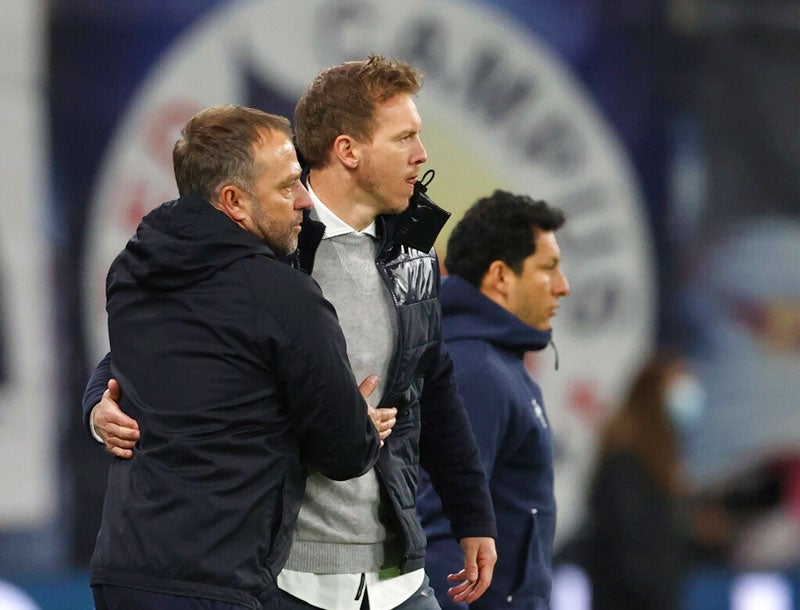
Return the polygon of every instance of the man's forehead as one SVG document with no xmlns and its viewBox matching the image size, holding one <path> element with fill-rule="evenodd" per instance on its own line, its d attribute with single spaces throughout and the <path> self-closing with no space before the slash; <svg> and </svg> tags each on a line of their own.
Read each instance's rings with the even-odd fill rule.
<svg viewBox="0 0 800 610">
<path fill-rule="evenodd" d="M 421 124 L 422 119 L 411 95 L 407 93 L 399 93 L 381 102 L 376 102 L 373 109 L 373 118 L 387 118 L 399 115 Z"/>
<path fill-rule="evenodd" d="M 560 254 L 560 249 L 558 245 L 556 236 L 554 231 L 550 231 L 541 229 L 534 229 L 534 242 L 536 246 L 536 253 L 541 253 L 558 257 Z"/>
</svg>

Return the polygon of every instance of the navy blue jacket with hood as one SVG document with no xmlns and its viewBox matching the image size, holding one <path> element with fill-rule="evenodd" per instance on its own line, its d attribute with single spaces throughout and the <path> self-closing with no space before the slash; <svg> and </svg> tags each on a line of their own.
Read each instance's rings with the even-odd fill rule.
<svg viewBox="0 0 800 610">
<path fill-rule="evenodd" d="M 263 242 L 202 199 L 191 196 L 162 205 L 144 218 L 135 235 L 110 267 L 107 282 L 107 312 L 112 353 L 111 374 L 122 383 L 121 408 L 138 421 L 142 436 L 131 459 L 116 459 L 111 466 L 101 525 L 91 565 L 91 582 L 217 600 L 258 610 L 270 606 L 277 575 L 288 554 L 293 526 L 304 493 L 307 465 L 333 479 L 345 479 L 362 474 L 376 463 L 379 442 L 348 364 L 345 342 L 334 311 L 312 279 L 278 260 Z"/>
<path fill-rule="evenodd" d="M 470 609 L 521 608 L 543 610 L 548 609 L 551 586 L 551 561 L 556 515 L 553 481 L 552 437 L 540 389 L 525 369 L 523 358 L 526 352 L 544 349 L 550 343 L 551 333 L 535 330 L 489 299 L 463 278 L 453 275 L 444 279 L 441 294 L 444 340 L 455 364 L 456 380 L 480 448 L 481 457 L 489 482 L 498 528 L 497 546 L 498 558 L 491 587 Z M 461 552 L 442 513 L 439 498 L 430 486 L 429 477 L 422 475 L 418 507 L 428 539 L 427 568 L 433 582 L 452 572 Z M 450 601 L 443 586 L 435 591 L 443 608 L 467 608 Z"/>
</svg>

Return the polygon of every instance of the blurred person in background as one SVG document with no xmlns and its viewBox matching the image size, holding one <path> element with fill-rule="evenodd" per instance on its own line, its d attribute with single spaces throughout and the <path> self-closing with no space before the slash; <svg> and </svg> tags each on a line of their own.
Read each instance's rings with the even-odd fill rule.
<svg viewBox="0 0 800 610">
<path fill-rule="evenodd" d="M 553 440 L 540 387 L 528 373 L 523 362 L 526 352 L 543 350 L 552 342 L 551 318 L 556 315 L 560 299 L 569 294 L 569 284 L 560 264 L 561 253 L 554 233 L 566 222 L 562 210 L 525 196 L 497 190 L 490 196 L 477 201 L 454 229 L 447 245 L 446 266 L 448 273 L 441 291 L 444 339 L 455 364 L 456 380 L 480 448 L 483 467 L 488 478 L 498 526 L 498 557 L 493 584 L 483 597 L 470 604 L 470 609 L 523 608 L 541 610 L 549 608 L 552 579 L 551 561 L 556 519 L 553 473 Z M 427 568 L 442 608 L 467 608 L 448 597 L 447 582 L 458 579 L 447 572 L 460 561 L 461 553 L 429 478 L 422 473 L 418 507 L 428 538 Z"/>
<path fill-rule="evenodd" d="M 725 547 L 732 534 L 733 522 L 712 503 L 702 502 L 691 493 L 681 466 L 680 445 L 681 428 L 692 424 L 700 416 L 705 405 L 704 391 L 681 357 L 660 352 L 645 364 L 636 376 L 618 411 L 607 421 L 601 434 L 598 460 L 589 495 L 589 522 L 584 559 L 592 584 L 593 610 L 674 610 L 680 607 L 685 575 L 694 549 L 717 549 Z"/>
</svg>

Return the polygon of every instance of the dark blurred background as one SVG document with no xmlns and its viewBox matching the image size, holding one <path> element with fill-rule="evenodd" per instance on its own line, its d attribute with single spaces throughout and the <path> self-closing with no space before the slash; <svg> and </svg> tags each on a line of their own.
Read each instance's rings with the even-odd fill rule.
<svg viewBox="0 0 800 610">
<path fill-rule="evenodd" d="M 674 588 L 679 608 L 786 610 L 800 607 L 800 190 L 800 5 L 790 0 L 439 0 L 415 1 L 303 0 L 298 2 L 215 0 L 10 0 L 0 30 L 1 139 L 5 149 L 0 171 L 6 191 L 0 215 L 0 578 L 24 590 L 40 608 L 91 608 L 86 572 L 99 519 L 109 458 L 89 436 L 79 416 L 83 384 L 104 350 L 103 273 L 144 212 L 174 195 L 168 158 L 178 129 L 197 109 L 215 103 L 236 102 L 291 116 L 294 101 L 314 74 L 326 65 L 376 52 L 406 58 L 426 74 L 419 101 L 430 165 L 438 173 L 429 193 L 455 215 L 444 235 L 471 202 L 498 187 L 546 199 L 566 209 L 571 221 L 559 238 L 573 291 L 555 325 L 561 365 L 555 373 L 550 355 L 530 362 L 532 373 L 542 380 L 557 439 L 558 571 L 554 610 L 589 609 L 588 561 L 596 544 L 592 487 L 597 483 L 610 421 L 630 398 L 628 390 L 657 355 L 669 351 L 702 389 L 674 428 L 674 486 L 662 499 L 678 516 L 667 535 L 682 549 L 674 554 L 683 578 Z M 623 490 L 640 489 L 644 482 L 622 482 Z"/>
</svg>

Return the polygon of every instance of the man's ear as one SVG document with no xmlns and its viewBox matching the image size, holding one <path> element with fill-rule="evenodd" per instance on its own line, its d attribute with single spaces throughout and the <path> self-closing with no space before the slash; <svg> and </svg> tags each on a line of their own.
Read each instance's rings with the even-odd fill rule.
<svg viewBox="0 0 800 610">
<path fill-rule="evenodd" d="M 494 260 L 489 266 L 481 282 L 486 284 L 494 290 L 502 293 L 506 293 L 508 289 L 508 275 L 513 272 L 509 266 L 504 262 L 500 260 Z"/>
<path fill-rule="evenodd" d="M 220 190 L 217 199 L 218 205 L 216 206 L 238 224 L 242 224 L 249 216 L 249 205 L 247 200 L 243 197 L 244 193 L 240 188 L 234 185 L 225 185 Z"/>
<path fill-rule="evenodd" d="M 504 262 L 500 260 L 495 260 L 490 264 L 481 281 L 479 291 L 492 300 L 502 305 L 507 297 L 511 288 L 509 274 L 513 274 L 513 270 Z"/>
<path fill-rule="evenodd" d="M 333 146 L 333 153 L 342 165 L 349 169 L 354 169 L 358 167 L 359 163 L 359 153 L 358 146 L 354 139 L 348 135 L 339 135 L 335 140 Z"/>
</svg>

